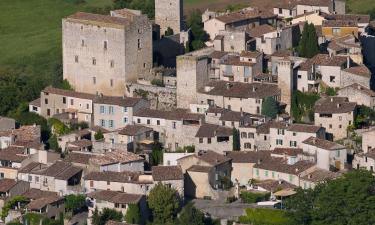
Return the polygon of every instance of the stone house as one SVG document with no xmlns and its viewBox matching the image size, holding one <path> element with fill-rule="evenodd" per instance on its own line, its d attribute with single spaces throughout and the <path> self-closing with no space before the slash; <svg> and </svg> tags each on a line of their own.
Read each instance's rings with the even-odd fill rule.
<svg viewBox="0 0 375 225">
<path fill-rule="evenodd" d="M 372 149 L 375 149 L 375 138 L 374 140 L 375 134 L 375 129 L 371 129 L 363 133 L 362 134 L 362 151 L 366 153 Z"/>
<path fill-rule="evenodd" d="M 368 107 L 372 109 L 375 109 L 375 92 L 365 86 L 360 85 L 360 84 L 355 83 L 350 85 L 349 85 L 338 90 L 338 96 L 347 98 L 350 102 L 356 102 L 358 106 L 359 105 L 363 105 Z"/>
<path fill-rule="evenodd" d="M 141 125 L 149 127 L 153 129 L 154 133 L 154 140 L 158 141 L 164 145 L 167 150 L 174 151 L 185 146 L 189 146 L 195 143 L 195 136 L 200 126 L 204 121 L 204 115 L 196 113 L 191 113 L 187 110 L 183 109 L 177 109 L 170 111 L 156 110 L 143 108 L 134 115 L 134 121 L 137 125 Z"/>
<path fill-rule="evenodd" d="M 322 169 L 330 171 L 332 167 L 338 170 L 344 170 L 346 166 L 347 162 L 347 150 L 345 146 L 326 140 L 314 137 L 310 137 L 303 142 L 302 148 L 304 152 L 308 155 L 316 157 L 316 167 Z"/>
<path fill-rule="evenodd" d="M 269 160 L 271 158 L 270 156 L 270 152 L 268 151 L 228 151 L 230 152 L 226 152 L 226 157 L 232 159 L 232 166 L 231 179 L 233 184 L 239 184 L 240 186 L 244 186 L 248 185 L 250 180 L 254 178 L 253 171 L 253 166 L 257 163 L 263 161 Z"/>
<path fill-rule="evenodd" d="M 370 89 L 370 85 L 372 74 L 371 72 L 366 66 L 362 65 L 363 66 L 358 66 L 352 67 L 342 70 L 341 79 L 341 87 L 345 87 L 354 84 L 358 84 L 367 88 Z"/>
<path fill-rule="evenodd" d="M 122 151 L 118 150 L 112 150 L 107 152 L 100 154 L 94 156 L 89 159 L 89 163 L 90 171 L 98 171 L 102 172 L 104 171 L 121 172 L 125 171 L 140 172 L 144 171 L 144 158 L 131 152 Z"/>
<path fill-rule="evenodd" d="M 139 11 L 126 9 L 112 11 L 110 15 L 103 15 L 80 12 L 74 14 L 67 17 L 62 20 L 63 58 L 63 77 L 74 87 L 76 91 L 94 94 L 101 94 L 116 96 L 123 96 L 126 91 L 126 84 L 133 82 L 148 75 L 152 66 L 152 25 L 148 18 Z"/>
<path fill-rule="evenodd" d="M 342 37 L 347 35 L 352 34 L 357 37 L 359 36 L 359 32 L 358 23 L 357 21 L 349 20 L 324 20 L 322 24 L 322 35 L 326 37 L 329 40 L 333 38 Z"/>
<path fill-rule="evenodd" d="M 217 153 L 222 154 L 226 151 L 233 149 L 233 128 L 226 127 L 218 125 L 212 124 L 202 124 L 197 132 L 195 136 L 195 140 L 194 145 L 196 149 L 201 150 L 207 150 L 205 151 L 211 150 Z"/>
<path fill-rule="evenodd" d="M 332 40 L 328 43 L 327 50 L 330 56 L 334 55 L 345 56 L 349 56 L 351 60 L 355 63 L 359 65 L 363 65 L 363 59 L 362 48 L 361 44 L 358 40 L 353 34 L 349 34 L 344 36 L 332 39 Z"/>
<path fill-rule="evenodd" d="M 143 220 L 147 220 L 147 205 L 145 196 L 141 195 L 125 193 L 126 192 L 121 192 L 109 190 L 100 190 L 88 194 L 87 196 L 89 213 L 88 212 L 87 224 L 89 225 L 93 224 L 92 221 L 92 217 L 95 210 L 97 209 L 99 213 L 103 211 L 104 208 L 110 208 L 122 213 L 123 216 L 125 216 L 130 204 L 135 204 L 139 206 L 141 215 L 143 215 Z"/>
<path fill-rule="evenodd" d="M 99 126 L 111 131 L 124 127 L 129 124 L 133 124 L 133 117 L 135 113 L 143 108 L 149 108 L 149 102 L 145 100 L 140 98 L 128 97 L 119 97 L 105 96 L 99 95 L 94 100 L 93 113 L 94 111 L 94 125 Z"/>
<path fill-rule="evenodd" d="M 226 188 L 226 187 L 231 180 L 231 172 L 232 168 L 231 163 L 231 159 L 223 155 L 217 153 L 213 151 L 201 151 L 196 154 L 178 159 L 178 165 L 180 165 L 185 176 L 185 196 L 197 198 L 208 198 L 217 199 L 219 192 Z"/>
<path fill-rule="evenodd" d="M 42 99 L 38 98 L 30 102 L 29 103 L 29 112 L 33 112 L 40 115 L 41 113 L 41 100 Z"/>
<path fill-rule="evenodd" d="M 85 139 L 88 140 L 92 139 L 91 138 L 91 133 L 89 129 L 82 129 L 63 135 L 57 137 L 58 146 L 61 148 L 62 152 L 65 152 L 66 148 L 68 143 Z"/>
<path fill-rule="evenodd" d="M 181 158 L 195 154 L 195 153 L 186 152 L 180 153 L 182 152 L 164 152 L 163 155 L 163 165 L 166 166 L 174 166 L 178 164 L 178 160 Z"/>
<path fill-rule="evenodd" d="M 28 189 L 29 189 L 29 183 L 22 181 L 18 181 L 14 179 L 10 179 L 5 178 L 1 179 L 0 180 L 0 211 L 8 201 L 15 196 L 21 195 L 23 193 Z"/>
<path fill-rule="evenodd" d="M 63 117 L 75 122 L 85 122 L 90 125 L 93 120 L 93 100 L 95 95 L 78 92 L 69 90 L 65 90 L 51 87 L 46 87 L 41 93 L 41 113 L 40 115 L 48 119 L 54 116 L 58 116 Z"/>
<path fill-rule="evenodd" d="M 312 11 L 294 17 L 291 21 L 292 24 L 296 24 L 305 23 L 311 24 L 311 23 L 315 25 L 316 26 L 321 26 L 323 22 L 325 19 L 323 15 L 319 12 Z"/>
<path fill-rule="evenodd" d="M 327 20 L 346 21 L 356 21 L 359 29 L 358 31 L 362 33 L 363 32 L 365 32 L 365 30 L 368 26 L 371 20 L 370 15 L 362 14 L 348 14 L 342 13 L 338 14 L 331 14 L 325 15 L 325 17 Z"/>
<path fill-rule="evenodd" d="M 251 83 L 230 82 L 220 81 L 211 81 L 202 88 L 198 90 L 198 102 L 202 103 L 206 103 L 211 106 L 215 106 L 235 111 L 240 111 L 246 112 L 252 114 L 260 114 L 261 110 L 261 106 L 263 101 L 266 97 L 273 97 L 276 101 L 280 101 L 280 90 L 277 86 L 273 84 Z"/>
<path fill-rule="evenodd" d="M 276 20 L 276 16 L 271 13 L 267 11 L 263 11 L 256 9 L 243 9 L 243 10 L 222 15 L 216 16 L 212 16 L 211 19 L 204 21 L 204 29 L 209 35 L 211 40 L 214 40 L 217 35 L 222 31 L 230 29 L 240 30 L 244 30 L 248 28 L 253 28 L 262 24 L 275 24 Z"/>
<path fill-rule="evenodd" d="M 329 171 L 322 169 L 316 168 L 312 171 L 311 171 L 303 176 L 300 177 L 300 187 L 303 187 L 301 188 L 306 189 L 315 188 L 318 184 L 327 182 L 327 181 L 336 179 L 342 175 L 342 173 Z"/>
<path fill-rule="evenodd" d="M 39 189 L 45 191 L 50 191 L 57 192 L 61 195 L 75 194 L 82 193 L 83 189 L 81 182 L 83 169 L 78 167 L 77 167 L 68 162 L 58 161 L 49 166 L 45 167 L 41 167 L 37 166 L 29 170 L 23 171 L 18 173 L 18 179 L 29 182 L 31 188 Z"/>
<path fill-rule="evenodd" d="M 243 51 L 249 51 L 251 46 L 250 46 L 249 42 L 251 38 L 249 36 L 247 32 L 239 30 L 230 29 L 228 30 L 223 30 L 219 31 L 219 33 L 213 40 L 213 44 L 215 51 L 221 51 L 235 53 L 239 53 Z"/>
<path fill-rule="evenodd" d="M 15 129 L 15 123 L 16 123 L 14 119 L 12 118 L 4 117 L 0 116 L 0 132 L 3 131 L 5 131 Z"/>
<path fill-rule="evenodd" d="M 362 168 L 372 172 L 374 172 L 375 164 L 375 153 L 374 149 L 370 149 L 363 152 L 364 153 L 355 154 L 352 163 L 353 168 L 357 169 L 361 169 Z"/>
<path fill-rule="evenodd" d="M 314 122 L 316 126 L 324 126 L 329 137 L 334 140 L 338 140 L 347 137 L 347 128 L 355 123 L 354 122 L 356 111 L 356 102 L 349 102 L 347 98 L 339 97 L 329 97 L 327 98 L 323 98 L 319 100 L 315 103 L 314 110 Z"/>
</svg>

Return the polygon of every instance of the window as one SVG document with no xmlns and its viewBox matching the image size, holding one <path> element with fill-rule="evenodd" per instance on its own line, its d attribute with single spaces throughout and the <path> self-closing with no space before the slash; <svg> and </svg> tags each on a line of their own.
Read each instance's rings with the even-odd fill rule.
<svg viewBox="0 0 375 225">
<path fill-rule="evenodd" d="M 160 125 L 160 120 L 157 120 L 157 125 Z"/>
<path fill-rule="evenodd" d="M 32 182 L 32 176 L 30 174 L 28 177 L 28 181 L 31 182 Z"/>
<path fill-rule="evenodd" d="M 109 114 L 114 114 L 114 107 L 113 106 L 109 106 Z"/>
<path fill-rule="evenodd" d="M 256 99 L 256 104 L 260 104 L 261 100 L 260 99 Z"/>
<path fill-rule="evenodd" d="M 126 107 L 124 107 L 123 110 L 123 112 L 126 112 L 124 113 L 128 112 L 128 108 Z"/>
<path fill-rule="evenodd" d="M 74 99 L 71 99 L 70 101 L 70 105 L 74 105 Z"/>
<path fill-rule="evenodd" d="M 276 172 L 272 171 L 272 178 L 275 178 L 275 173 Z"/>
<path fill-rule="evenodd" d="M 338 151 L 340 150 L 336 151 L 336 157 L 340 157 L 340 151 Z"/>
<path fill-rule="evenodd" d="M 172 122 L 172 128 L 175 129 L 176 129 L 176 122 Z"/>
<path fill-rule="evenodd" d="M 329 124 L 329 128 L 332 129 L 332 124 Z"/>
<path fill-rule="evenodd" d="M 108 50 L 107 49 L 108 42 L 106 41 L 104 41 L 104 50 Z"/>
<path fill-rule="evenodd" d="M 141 119 L 137 119 L 137 123 L 141 123 Z"/>
<path fill-rule="evenodd" d="M 289 182 L 293 182 L 293 175 L 289 175 Z"/>
<path fill-rule="evenodd" d="M 96 65 L 96 59 L 94 58 L 92 58 L 92 65 Z"/>
<path fill-rule="evenodd" d="M 86 104 L 86 109 L 89 109 L 90 108 L 90 104 Z"/>
<path fill-rule="evenodd" d="M 50 109 L 47 109 L 47 116 L 50 116 Z"/>
<path fill-rule="evenodd" d="M 203 143 L 203 138 L 199 138 L 199 143 Z"/>
<path fill-rule="evenodd" d="M 332 28 L 332 34 L 335 36 L 340 35 L 341 31 L 341 29 L 339 28 Z"/>
<path fill-rule="evenodd" d="M 75 63 L 78 63 L 79 61 L 78 55 L 75 55 Z"/>
<path fill-rule="evenodd" d="M 83 47 L 85 44 L 85 42 L 83 38 L 81 41 L 81 46 Z"/>
<path fill-rule="evenodd" d="M 264 172 L 265 177 L 268 177 L 268 171 L 266 169 Z"/>
<path fill-rule="evenodd" d="M 63 104 L 66 104 L 66 97 L 63 97 Z"/>
<path fill-rule="evenodd" d="M 103 114 L 105 113 L 105 107 L 104 106 L 100 106 L 100 113 Z"/>
<path fill-rule="evenodd" d="M 276 145 L 283 145 L 283 140 L 281 139 L 276 139 Z"/>
<path fill-rule="evenodd" d="M 296 147 L 297 146 L 297 142 L 295 141 L 290 141 L 290 147 Z"/>
<path fill-rule="evenodd" d="M 110 79 L 110 86 L 113 87 L 113 79 Z"/>
<path fill-rule="evenodd" d="M 339 121 L 342 121 L 342 116 L 339 116 Z"/>
<path fill-rule="evenodd" d="M 265 134 L 264 136 L 264 140 L 266 141 L 267 140 L 267 136 Z"/>
<path fill-rule="evenodd" d="M 35 176 L 35 182 L 38 183 L 39 183 L 39 177 L 37 176 Z"/>
<path fill-rule="evenodd" d="M 110 63 L 110 67 L 113 68 L 114 66 L 114 60 L 111 60 Z"/>
<path fill-rule="evenodd" d="M 48 100 L 49 99 L 45 98 L 45 104 L 48 104 Z"/>
<path fill-rule="evenodd" d="M 126 117 L 123 118 L 124 123 L 128 123 L 128 118 Z"/>
<path fill-rule="evenodd" d="M 241 138 L 247 138 L 247 133 L 245 132 L 241 132 Z"/>
<path fill-rule="evenodd" d="M 298 134 L 295 132 L 293 132 L 293 136 L 296 136 Z"/>
<path fill-rule="evenodd" d="M 211 138 L 208 138 L 207 141 L 208 144 L 211 144 Z"/>
<path fill-rule="evenodd" d="M 248 138 L 254 139 L 254 133 L 249 132 L 248 134 Z"/>
<path fill-rule="evenodd" d="M 110 181 L 107 181 L 107 185 L 110 185 Z"/>
<path fill-rule="evenodd" d="M 285 134 L 285 130 L 283 129 L 278 129 L 278 133 L 277 131 L 278 135 L 284 135 Z"/>
<path fill-rule="evenodd" d="M 335 76 L 330 76 L 330 81 L 331 83 L 335 83 Z"/>
<path fill-rule="evenodd" d="M 298 75 L 298 79 L 301 79 L 303 77 L 300 75 Z"/>
<path fill-rule="evenodd" d="M 103 127 L 105 127 L 105 120 L 101 119 L 100 121 L 100 125 Z"/>
<path fill-rule="evenodd" d="M 138 49 L 141 49 L 142 45 L 141 47 L 141 40 L 139 39 L 136 41 L 138 42 L 137 46 L 138 44 Z"/>
<path fill-rule="evenodd" d="M 244 143 L 244 148 L 247 149 L 251 149 L 251 143 Z"/>
<path fill-rule="evenodd" d="M 151 123 L 150 119 L 147 119 L 147 124 L 150 124 Z"/>
<path fill-rule="evenodd" d="M 279 14 L 282 14 L 282 10 L 283 12 L 282 8 L 279 8 Z"/>
<path fill-rule="evenodd" d="M 112 128 L 114 127 L 114 121 L 113 120 L 109 120 L 109 127 Z"/>
<path fill-rule="evenodd" d="M 259 169 L 256 169 L 256 175 L 259 176 Z"/>
<path fill-rule="evenodd" d="M 92 81 L 93 79 L 93 84 L 96 84 L 96 77 L 93 77 Z"/>
</svg>

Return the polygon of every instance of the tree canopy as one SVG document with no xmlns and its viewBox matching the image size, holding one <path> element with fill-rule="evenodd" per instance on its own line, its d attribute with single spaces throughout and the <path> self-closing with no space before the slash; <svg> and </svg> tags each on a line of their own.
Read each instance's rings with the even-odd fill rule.
<svg viewBox="0 0 375 225">
<path fill-rule="evenodd" d="M 177 225 L 205 225 L 205 220 L 204 215 L 202 212 L 195 208 L 193 204 L 192 203 L 188 203 L 182 210 L 178 218 Z"/>
<path fill-rule="evenodd" d="M 261 114 L 268 117 L 272 118 L 276 118 L 276 117 L 278 113 L 278 105 L 276 101 L 273 97 L 266 97 L 262 103 L 262 105 Z"/>
<path fill-rule="evenodd" d="M 125 220 L 127 223 L 134 224 L 139 224 L 141 222 L 141 218 L 140 209 L 138 205 L 136 204 L 130 204 L 125 216 Z"/>
<path fill-rule="evenodd" d="M 122 213 L 117 211 L 113 209 L 105 208 L 99 213 L 97 209 L 98 208 L 96 208 L 93 214 L 92 219 L 92 224 L 95 225 L 104 225 L 110 220 L 121 222 L 123 217 Z"/>
<path fill-rule="evenodd" d="M 178 210 L 180 206 L 179 204 L 179 200 L 177 191 L 170 187 L 162 184 L 163 183 L 158 183 L 150 192 L 148 199 L 148 205 L 152 212 L 154 224 L 165 224 L 173 222 L 177 214 Z"/>
<path fill-rule="evenodd" d="M 318 38 L 316 32 L 315 26 L 311 23 L 312 24 L 305 23 L 300 42 L 298 48 L 298 52 L 301 57 L 304 57 L 311 58 L 317 54 L 319 53 L 319 49 Z"/>
<path fill-rule="evenodd" d="M 191 12 L 188 18 L 187 23 L 187 24 L 191 31 L 191 38 L 190 42 L 187 47 L 187 51 L 192 51 L 200 49 L 204 47 L 205 47 L 205 43 L 208 39 L 209 37 L 208 35 L 203 28 L 202 18 L 201 17 L 202 13 L 198 10 L 196 10 Z"/>
<path fill-rule="evenodd" d="M 375 224 L 375 179 L 371 172 L 362 170 L 356 170 L 347 173 L 340 178 L 328 182 L 328 183 L 319 185 L 312 190 L 312 189 L 305 190 L 301 189 L 298 190 L 296 195 L 289 199 L 286 204 L 291 218 L 296 225 L 327 225 L 325 224 L 336 225 Z"/>
</svg>

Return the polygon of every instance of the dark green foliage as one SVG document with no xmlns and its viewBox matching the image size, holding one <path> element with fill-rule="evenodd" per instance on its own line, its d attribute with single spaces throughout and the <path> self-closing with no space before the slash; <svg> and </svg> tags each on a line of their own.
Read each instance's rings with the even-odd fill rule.
<svg viewBox="0 0 375 225">
<path fill-rule="evenodd" d="M 276 118 L 276 117 L 278 113 L 278 105 L 276 101 L 273 97 L 266 97 L 262 103 L 261 114 L 267 117 L 272 118 Z"/>
<path fill-rule="evenodd" d="M 204 214 L 196 208 L 194 206 L 192 203 L 188 203 L 182 210 L 181 213 L 180 213 L 176 224 L 179 225 L 205 225 L 205 221 Z"/>
<path fill-rule="evenodd" d="M 172 28 L 168 27 L 166 31 L 165 32 L 165 36 L 170 36 L 174 34 L 174 32 Z"/>
<path fill-rule="evenodd" d="M 155 166 L 161 164 L 163 161 L 163 149 L 160 143 L 156 143 L 152 148 L 152 152 L 150 156 L 150 162 L 152 166 Z"/>
<path fill-rule="evenodd" d="M 204 31 L 203 26 L 201 15 L 201 13 L 199 10 L 195 10 L 191 12 L 187 21 L 188 27 L 190 28 L 191 32 L 190 43 L 188 43 L 188 45 L 185 50 L 188 51 L 192 51 L 200 49 L 204 47 L 205 47 L 205 43 L 208 39 L 209 38 L 208 34 Z"/>
<path fill-rule="evenodd" d="M 22 204 L 20 205 L 27 203 L 28 201 L 25 197 L 21 196 L 14 196 L 6 202 L 2 208 L 1 213 L 0 215 L 2 220 L 4 221 L 4 219 L 8 216 L 9 210 L 14 209 L 14 207 L 18 205 L 18 204 Z"/>
<path fill-rule="evenodd" d="M 176 149 L 177 150 L 173 152 L 176 152 L 183 153 L 187 152 L 190 153 L 194 153 L 195 151 L 195 146 L 193 145 L 188 145 L 190 146 L 185 146 L 182 148 L 180 147 Z"/>
<path fill-rule="evenodd" d="M 240 193 L 240 197 L 242 201 L 242 202 L 247 203 L 249 204 L 258 202 L 263 201 L 268 201 L 270 196 L 270 194 L 268 193 L 256 193 L 247 191 L 243 191 Z"/>
<path fill-rule="evenodd" d="M 54 150 L 58 152 L 60 152 L 59 146 L 58 144 L 57 137 L 56 135 L 52 135 L 48 140 L 47 142 L 48 146 L 48 149 Z"/>
<path fill-rule="evenodd" d="M 330 181 L 326 184 L 320 185 L 313 190 L 305 190 L 299 189 L 296 194 L 286 202 L 286 206 L 289 211 L 290 216 L 296 225 L 323 225 L 327 224 L 338 225 L 371 224 L 375 224 L 375 179 L 371 172 L 360 170 L 355 170 L 343 175 L 343 177 Z"/>
<path fill-rule="evenodd" d="M 148 205 L 152 212 L 153 220 L 154 224 L 165 224 L 173 222 L 177 214 L 179 207 L 179 200 L 177 191 L 159 182 L 150 192 L 148 199 Z"/>
<path fill-rule="evenodd" d="M 287 215 L 285 211 L 272 209 L 258 208 L 248 208 L 250 209 L 246 209 L 246 215 L 239 218 L 240 223 L 250 224 L 255 225 L 289 225 L 292 223 L 291 222 Z"/>
<path fill-rule="evenodd" d="M 68 211 L 72 212 L 73 214 L 77 211 L 81 209 L 85 206 L 86 199 L 84 195 L 67 195 L 65 198 L 65 209 Z"/>
<path fill-rule="evenodd" d="M 307 116 L 311 117 L 308 119 L 313 120 L 313 108 L 315 104 L 315 103 L 320 97 L 318 94 L 314 93 L 303 93 L 299 91 L 294 91 L 296 92 L 293 92 L 291 109 L 292 115 L 292 116 L 296 122 L 303 122 L 301 117 Z"/>
<path fill-rule="evenodd" d="M 156 86 L 163 87 L 165 86 L 163 82 L 163 80 L 157 79 L 153 79 L 151 82 L 151 84 Z"/>
<path fill-rule="evenodd" d="M 155 15 L 155 1 L 153 0 L 113 0 L 114 5 L 113 5 L 115 9 L 129 8 L 130 9 L 141 10 L 143 14 L 147 14 L 150 19 L 153 19 Z"/>
<path fill-rule="evenodd" d="M 372 125 L 374 123 L 375 119 L 375 111 L 367 106 L 361 105 L 362 106 L 358 106 L 354 123 L 355 128 L 361 128 Z"/>
<path fill-rule="evenodd" d="M 127 223 L 134 224 L 139 224 L 141 221 L 141 215 L 139 206 L 136 204 L 130 204 L 125 216 L 125 220 Z"/>
<path fill-rule="evenodd" d="M 14 221 L 12 221 L 6 224 L 7 225 L 22 225 L 22 223 L 16 220 Z"/>
<path fill-rule="evenodd" d="M 62 135 L 67 134 L 71 131 L 69 127 L 64 124 L 64 123 L 59 120 L 55 118 L 51 118 L 47 120 L 48 124 L 51 128 L 52 129 L 54 134 L 58 135 Z"/>
<path fill-rule="evenodd" d="M 100 128 L 98 131 L 99 132 L 96 132 L 94 136 L 95 140 L 98 140 L 96 141 L 104 139 L 104 136 L 102 131 L 101 130 Z"/>
<path fill-rule="evenodd" d="M 315 26 L 312 24 L 305 23 L 298 49 L 298 52 L 301 57 L 313 58 L 312 57 L 319 53 L 318 37 L 317 36 Z"/>
<path fill-rule="evenodd" d="M 104 225 L 110 220 L 121 222 L 123 218 L 123 217 L 122 213 L 115 210 L 114 209 L 104 208 L 102 212 L 100 214 L 96 208 L 93 214 L 92 221 L 93 225 Z"/>
<path fill-rule="evenodd" d="M 80 122 L 78 123 L 70 124 L 70 129 L 72 130 L 76 130 L 89 128 L 89 127 L 88 123 L 84 122 Z"/>
<path fill-rule="evenodd" d="M 325 93 L 329 96 L 336 96 L 337 94 L 335 88 L 329 87 L 327 89 L 326 87 Z"/>
<path fill-rule="evenodd" d="M 241 149 L 240 138 L 240 133 L 238 129 L 235 128 L 234 127 L 232 132 L 233 134 L 233 151 L 239 151 Z"/>
</svg>

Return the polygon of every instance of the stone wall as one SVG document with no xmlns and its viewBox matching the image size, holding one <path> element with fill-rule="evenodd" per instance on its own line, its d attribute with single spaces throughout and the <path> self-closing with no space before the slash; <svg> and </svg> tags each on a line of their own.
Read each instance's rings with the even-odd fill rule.
<svg viewBox="0 0 375 225">
<path fill-rule="evenodd" d="M 150 102 L 150 106 L 152 109 L 171 110 L 176 108 L 177 106 L 176 88 L 172 87 L 162 87 L 150 85 L 141 84 L 137 84 L 133 84 L 127 85 L 127 92 L 128 96 L 133 97 L 141 97 L 148 100 Z"/>
<path fill-rule="evenodd" d="M 178 33 L 182 30 L 183 8 L 183 1 L 181 0 L 156 0 L 155 3 L 155 23 L 159 25 L 160 27 L 160 34 L 163 35 L 169 26 L 173 31 L 175 35 L 176 34 Z"/>
</svg>

